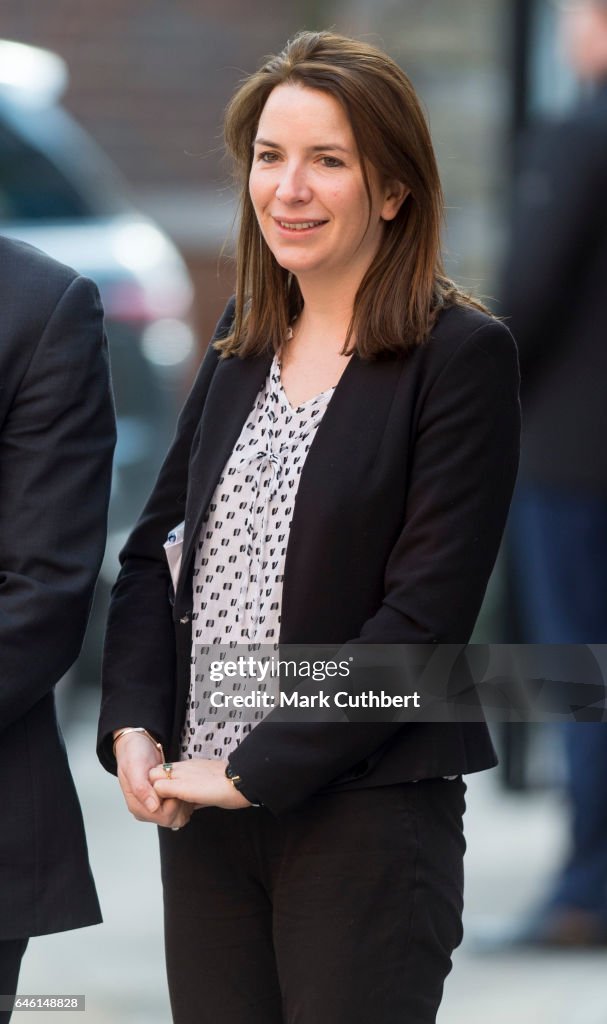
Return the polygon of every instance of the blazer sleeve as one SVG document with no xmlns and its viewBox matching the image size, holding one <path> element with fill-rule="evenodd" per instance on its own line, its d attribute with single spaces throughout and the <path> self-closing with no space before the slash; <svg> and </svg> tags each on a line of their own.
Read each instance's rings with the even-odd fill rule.
<svg viewBox="0 0 607 1024">
<path fill-rule="evenodd" d="M 169 596 L 171 580 L 163 545 L 170 529 L 184 520 L 190 452 L 209 386 L 218 362 L 218 354 L 211 343 L 179 418 L 174 439 L 162 466 L 152 493 L 120 556 L 121 570 L 112 592 L 105 639 L 102 676 L 102 701 L 98 732 L 97 752 L 104 767 L 115 775 L 116 763 L 112 753 L 112 734 L 116 729 L 130 725 L 144 726 L 166 746 L 170 739 L 175 703 L 175 633 Z M 235 302 L 231 298 L 217 325 L 213 340 L 227 335 L 233 320 Z"/>
<path fill-rule="evenodd" d="M 115 441 L 115 422 L 101 303 L 94 283 L 76 276 L 63 291 L 34 348 L 32 356 L 0 434 L 0 731 L 28 712 L 62 677 L 79 654 L 105 544 L 112 457 Z"/>
<path fill-rule="evenodd" d="M 435 380 L 424 403 L 415 444 L 403 526 L 385 568 L 385 596 L 376 613 L 364 623 L 358 637 L 352 637 L 349 644 L 466 643 L 470 638 L 501 540 L 518 466 L 520 425 L 518 360 L 512 336 L 499 321 L 491 321 L 470 335 L 456 350 Z M 371 755 L 399 730 L 410 727 L 401 723 L 305 723 L 278 721 L 273 711 L 242 742 L 229 758 L 231 767 L 244 779 L 245 791 L 277 814 L 287 811 Z M 347 657 L 348 644 L 337 653 L 336 660 Z"/>
</svg>

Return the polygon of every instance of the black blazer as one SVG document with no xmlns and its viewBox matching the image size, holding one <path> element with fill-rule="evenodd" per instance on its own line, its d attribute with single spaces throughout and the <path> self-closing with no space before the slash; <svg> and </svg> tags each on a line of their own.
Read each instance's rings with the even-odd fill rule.
<svg viewBox="0 0 607 1024">
<path fill-rule="evenodd" d="M 78 656 L 104 547 L 115 428 L 102 310 L 95 285 L 29 246 L 0 237 L 0 761 L 4 796 L 0 834 L 0 939 L 20 938 L 98 923 L 101 917 L 89 865 L 81 813 L 55 715 L 53 687 Z"/>
<path fill-rule="evenodd" d="M 522 375 L 523 435 L 521 478 L 537 483 L 607 496 L 607 402 L 605 398 L 607 375 L 607 304 L 604 297 L 607 274 L 607 206 L 604 195 L 607 178 L 607 81 L 591 96 L 564 118 L 532 127 L 521 142 L 512 221 L 512 233 L 503 284 L 503 313 L 508 316 L 519 349 Z"/>
<path fill-rule="evenodd" d="M 339 382 L 308 453 L 299 484 L 286 556 L 280 642 L 341 644 L 355 639 L 365 643 L 465 642 L 469 639 L 499 546 L 516 473 L 519 441 L 518 366 L 513 338 L 502 324 L 475 310 L 454 307 L 444 312 L 428 343 L 409 354 L 369 362 L 353 356 Z M 272 355 L 221 361 L 210 348 L 180 418 L 177 433 L 151 497 L 121 556 L 123 567 L 113 592 L 106 641 L 98 754 L 107 770 L 116 771 L 111 751 L 111 730 L 128 725 L 143 725 L 161 738 L 171 757 L 176 758 L 189 682 L 193 557 L 200 524 L 220 474 L 271 364 Z M 229 757 L 251 791 L 275 814 L 289 809 L 327 785 L 366 786 L 479 770 L 495 764 L 495 755 L 485 725 L 277 724 L 270 713 Z M 186 523 L 182 569 L 173 607 L 169 602 L 169 577 L 162 545 L 170 528 L 183 519 Z M 227 332 L 234 312 L 230 302 L 217 328 L 218 337 Z"/>
</svg>

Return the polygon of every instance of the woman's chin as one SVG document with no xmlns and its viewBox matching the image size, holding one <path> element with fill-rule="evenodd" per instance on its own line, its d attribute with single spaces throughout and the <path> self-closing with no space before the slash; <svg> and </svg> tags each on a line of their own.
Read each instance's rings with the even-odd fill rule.
<svg viewBox="0 0 607 1024">
<path fill-rule="evenodd" d="M 327 273 L 327 270 L 321 262 L 308 260 L 297 259 L 284 253 L 276 254 L 274 255 L 277 262 L 281 267 L 298 278 L 312 278 Z"/>
</svg>

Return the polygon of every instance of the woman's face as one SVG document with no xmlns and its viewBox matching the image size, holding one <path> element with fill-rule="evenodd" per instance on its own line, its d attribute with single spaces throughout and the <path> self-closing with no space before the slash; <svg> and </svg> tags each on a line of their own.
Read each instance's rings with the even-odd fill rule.
<svg viewBox="0 0 607 1024">
<path fill-rule="evenodd" d="M 369 172 L 373 204 L 370 212 L 360 161 L 351 127 L 342 106 L 330 94 L 298 85 L 284 83 L 272 91 L 262 112 L 256 136 L 249 185 L 250 195 L 263 236 L 278 263 L 297 276 L 299 283 L 316 280 L 324 282 L 352 281 L 358 285 L 380 246 L 384 221 L 394 218 L 408 191 L 397 183 L 382 187 L 372 167 Z"/>
</svg>

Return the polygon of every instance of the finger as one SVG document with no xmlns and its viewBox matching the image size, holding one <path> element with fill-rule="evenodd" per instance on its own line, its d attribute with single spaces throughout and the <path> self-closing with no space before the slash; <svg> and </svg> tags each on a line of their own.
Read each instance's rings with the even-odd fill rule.
<svg viewBox="0 0 607 1024">
<path fill-rule="evenodd" d="M 180 786 L 178 779 L 168 779 L 164 775 L 153 782 L 153 788 L 157 796 L 164 799 L 171 798 L 180 798 L 179 790 L 183 784 L 183 781 Z"/>
<path fill-rule="evenodd" d="M 154 812 L 149 811 L 146 807 L 133 797 L 131 796 L 125 798 L 128 811 L 138 820 L 145 821 L 152 821 L 161 810 L 161 807 L 158 811 Z"/>
<path fill-rule="evenodd" d="M 162 813 L 162 802 L 149 784 L 138 793 L 134 791 L 133 782 L 124 774 L 119 771 L 119 779 L 125 801 L 130 812 L 143 820 L 155 820 L 157 814 Z M 147 805 L 145 801 L 151 794 L 154 800 L 153 809 L 151 804 Z"/>
<path fill-rule="evenodd" d="M 157 796 L 163 799 L 170 798 L 175 798 L 187 801 L 191 799 L 191 784 L 184 780 L 179 780 L 174 778 L 168 779 L 164 777 L 154 782 L 154 789 Z"/>
<path fill-rule="evenodd" d="M 131 814 L 137 817 L 145 818 L 150 813 L 145 806 L 133 794 L 128 787 L 128 783 L 121 787 L 127 808 Z"/>
<path fill-rule="evenodd" d="M 129 809 L 133 815 L 137 820 L 162 826 L 171 825 L 178 814 L 181 806 L 180 802 L 176 800 L 167 800 L 162 802 L 160 809 L 154 813 L 149 812 L 143 807 L 134 803 Z"/>
<path fill-rule="evenodd" d="M 160 807 L 158 797 L 150 783 L 147 776 L 147 769 L 143 769 L 138 765 L 122 769 L 124 781 L 123 791 L 128 791 L 137 802 L 149 813 L 154 813 L 158 811 Z"/>
<path fill-rule="evenodd" d="M 181 827 L 189 821 L 189 812 L 186 810 L 188 805 L 179 800 L 172 799 L 163 801 L 162 810 L 159 814 L 155 816 L 157 825 L 166 827 Z"/>
<path fill-rule="evenodd" d="M 172 828 L 176 828 L 176 829 L 185 827 L 190 821 L 193 809 L 193 806 L 180 800 L 177 805 L 177 810 L 175 815 L 170 824 Z"/>
<path fill-rule="evenodd" d="M 189 822 L 189 817 L 180 815 L 172 821 L 164 826 L 165 827 L 170 828 L 176 831 L 181 829 L 185 827 Z"/>
</svg>

